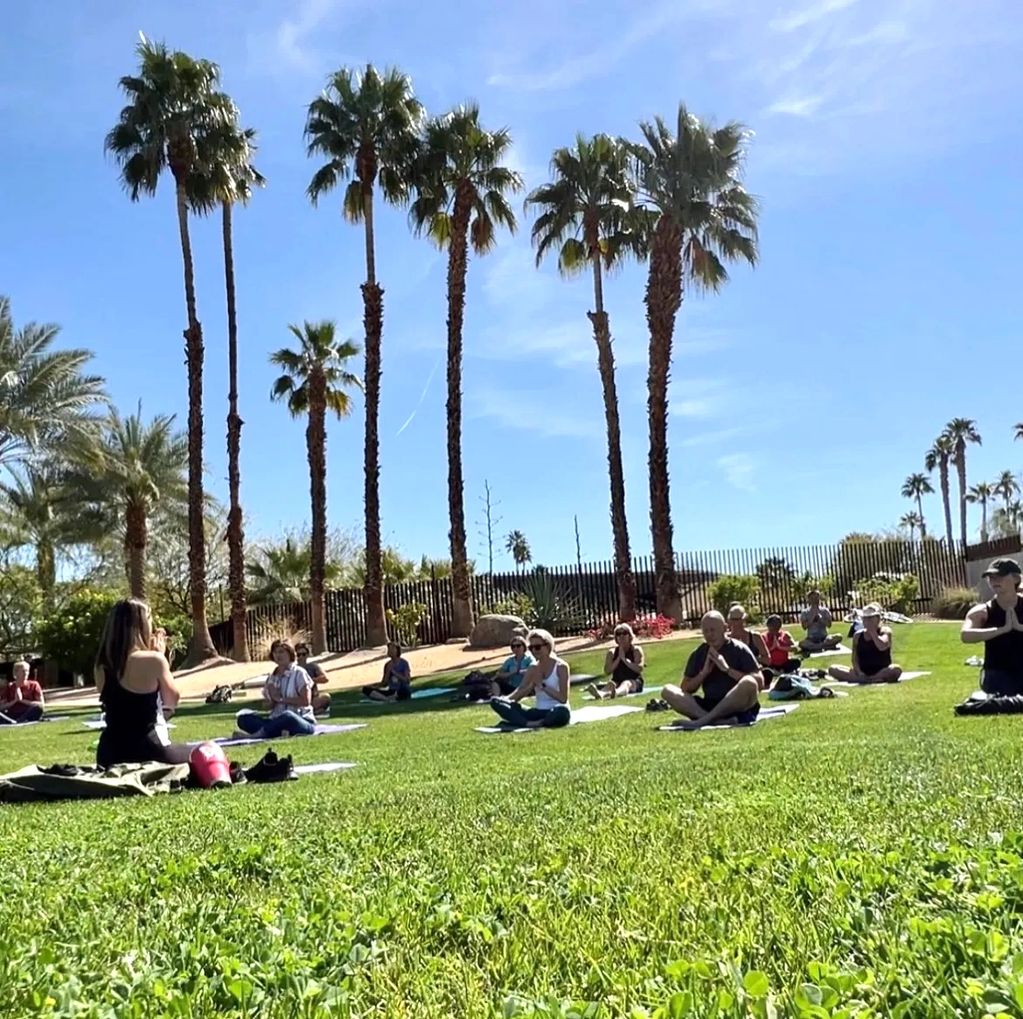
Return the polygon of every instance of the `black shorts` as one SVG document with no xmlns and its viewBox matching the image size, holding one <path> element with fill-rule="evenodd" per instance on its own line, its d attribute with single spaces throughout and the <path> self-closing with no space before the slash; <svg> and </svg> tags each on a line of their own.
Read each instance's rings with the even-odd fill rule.
<svg viewBox="0 0 1023 1019">
<path fill-rule="evenodd" d="M 981 689 L 991 695 L 1016 695 L 1023 694 L 1023 675 L 995 669 L 983 669 L 981 675 Z"/>
<path fill-rule="evenodd" d="M 739 724 L 751 724 L 758 716 L 760 709 L 759 701 L 750 708 L 737 713 L 733 716 Z M 714 708 L 720 703 L 720 699 L 716 700 L 712 700 L 702 695 L 694 695 L 694 699 L 703 710 L 708 712 Z"/>
</svg>

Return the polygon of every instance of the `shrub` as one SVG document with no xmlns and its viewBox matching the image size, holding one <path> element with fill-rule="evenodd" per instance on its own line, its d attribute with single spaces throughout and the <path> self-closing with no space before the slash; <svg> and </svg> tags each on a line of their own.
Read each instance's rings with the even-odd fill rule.
<svg viewBox="0 0 1023 1019">
<path fill-rule="evenodd" d="M 532 625 L 535 617 L 535 607 L 532 601 L 525 593 L 515 591 L 495 601 L 488 611 L 495 614 L 516 616 L 524 620 L 528 625 Z"/>
<path fill-rule="evenodd" d="M 403 647 L 415 647 L 418 643 L 418 628 L 428 615 L 428 608 L 425 604 L 417 602 L 407 602 L 396 610 L 386 609 L 386 617 L 393 636 Z"/>
<path fill-rule="evenodd" d="M 759 578 L 753 575 L 737 575 L 723 574 L 709 585 L 707 592 L 713 608 L 722 613 L 726 613 L 731 606 L 738 603 L 746 609 L 752 622 L 756 622 L 760 587 Z"/>
<path fill-rule="evenodd" d="M 258 619 L 253 628 L 252 638 L 250 642 L 250 652 L 254 660 L 271 660 L 270 648 L 275 641 L 282 640 L 294 645 L 302 643 L 309 644 L 312 634 L 304 628 L 295 626 L 292 620 L 286 617 L 266 617 Z"/>
<path fill-rule="evenodd" d="M 913 610 L 920 591 L 919 582 L 913 573 L 898 574 L 878 573 L 871 577 L 856 582 L 856 590 L 850 593 L 854 601 L 862 605 L 873 602 L 879 604 L 882 608 L 907 614 Z"/>
<path fill-rule="evenodd" d="M 532 605 L 532 618 L 525 621 L 532 627 L 539 627 L 553 632 L 571 630 L 579 627 L 582 613 L 576 600 L 561 588 L 546 570 L 538 569 L 523 581 L 523 594 Z"/>
<path fill-rule="evenodd" d="M 630 624 L 637 638 L 652 639 L 661 639 L 671 633 L 675 626 L 674 620 L 667 616 L 647 614 L 637 616 L 635 620 Z M 618 623 L 614 622 L 604 622 L 598 626 L 586 632 L 589 639 L 603 641 L 611 638 Z"/>
<path fill-rule="evenodd" d="M 188 615 L 180 613 L 162 612 L 154 616 L 154 625 L 163 627 L 166 632 L 166 653 L 172 669 L 176 668 L 180 662 L 185 656 L 192 631 L 191 620 Z"/>
<path fill-rule="evenodd" d="M 970 609 L 979 602 L 976 590 L 965 587 L 946 587 L 932 600 L 931 612 L 936 618 L 962 620 Z"/>
<path fill-rule="evenodd" d="M 119 599 L 112 593 L 83 589 L 70 597 L 61 608 L 53 610 L 40 620 L 34 631 L 34 638 L 40 652 L 45 659 L 58 662 L 61 667 L 84 677 L 87 683 L 92 683 L 94 663 L 106 618 L 111 608 Z"/>
</svg>

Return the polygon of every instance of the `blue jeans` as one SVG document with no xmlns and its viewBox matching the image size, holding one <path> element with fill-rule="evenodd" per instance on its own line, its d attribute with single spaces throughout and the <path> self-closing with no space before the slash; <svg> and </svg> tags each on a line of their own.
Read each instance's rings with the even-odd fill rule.
<svg viewBox="0 0 1023 1019">
<path fill-rule="evenodd" d="M 315 723 L 290 710 L 272 717 L 258 712 L 243 710 L 236 717 L 236 725 L 242 731 L 250 735 L 260 734 L 263 738 L 270 739 L 278 738 L 284 733 L 291 735 L 312 735 L 315 730 Z"/>
<path fill-rule="evenodd" d="M 511 703 L 499 700 L 491 700 L 490 705 L 503 721 L 517 727 L 524 727 L 530 722 L 542 722 L 542 727 L 555 728 L 565 726 L 569 724 L 571 717 L 570 709 L 566 706 L 559 706 L 552 709 L 525 708 L 518 702 Z"/>
</svg>

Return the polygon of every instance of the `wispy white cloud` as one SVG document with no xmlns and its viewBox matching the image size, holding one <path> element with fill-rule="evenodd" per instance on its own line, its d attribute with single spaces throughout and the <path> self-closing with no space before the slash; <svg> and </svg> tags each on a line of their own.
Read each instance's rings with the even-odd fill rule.
<svg viewBox="0 0 1023 1019">
<path fill-rule="evenodd" d="M 788 115 L 798 117 L 808 117 L 813 115 L 820 107 L 824 101 L 824 96 L 812 96 L 796 97 L 785 99 L 779 99 L 768 106 L 766 112 L 770 114 Z"/>
<path fill-rule="evenodd" d="M 751 454 L 747 452 L 736 452 L 720 456 L 717 460 L 717 466 L 722 470 L 728 483 L 733 487 L 742 491 L 751 492 L 757 490 L 754 482 L 755 468 L 755 462 Z"/>
<path fill-rule="evenodd" d="M 836 12 L 852 6 L 858 0 L 819 0 L 819 2 L 774 19 L 770 23 L 770 28 L 776 31 L 786 33 L 795 31 L 819 21 Z"/>
<path fill-rule="evenodd" d="M 467 396 L 469 403 L 468 416 L 478 420 L 485 419 L 501 427 L 551 438 L 572 439 L 600 438 L 603 434 L 601 428 L 593 419 L 578 411 L 565 409 L 566 405 L 577 405 L 553 394 L 520 394 L 510 399 L 509 391 L 475 385 Z"/>
<path fill-rule="evenodd" d="M 737 426 L 702 432 L 672 440 L 672 445 L 681 448 L 691 449 L 700 447 L 725 443 L 748 433 L 749 429 Z"/>
</svg>

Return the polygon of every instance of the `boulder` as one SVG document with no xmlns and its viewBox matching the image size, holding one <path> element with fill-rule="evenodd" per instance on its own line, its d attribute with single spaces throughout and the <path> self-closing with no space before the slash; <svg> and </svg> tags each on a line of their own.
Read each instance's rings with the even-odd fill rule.
<svg viewBox="0 0 1023 1019">
<path fill-rule="evenodd" d="M 469 646 L 474 649 L 484 649 L 495 648 L 508 645 L 512 637 L 517 635 L 525 637 L 528 632 L 528 628 L 522 618 L 510 615 L 492 614 L 480 616 L 477 620 L 469 639 Z"/>
</svg>

